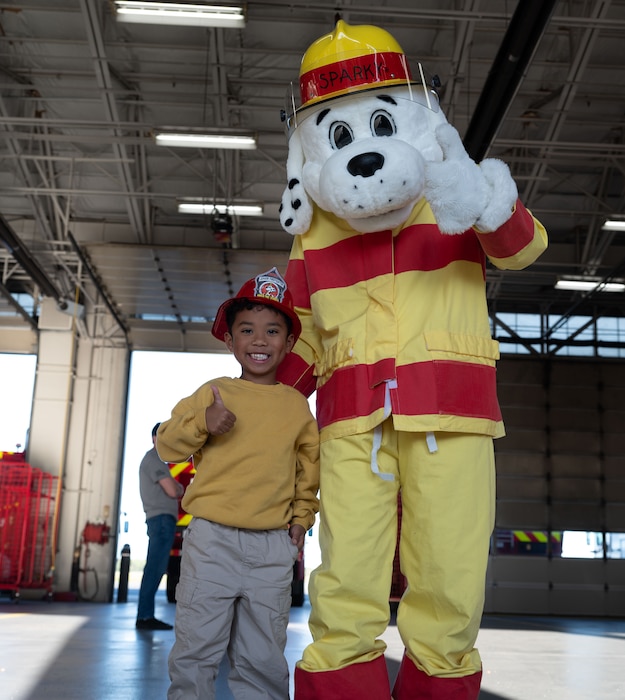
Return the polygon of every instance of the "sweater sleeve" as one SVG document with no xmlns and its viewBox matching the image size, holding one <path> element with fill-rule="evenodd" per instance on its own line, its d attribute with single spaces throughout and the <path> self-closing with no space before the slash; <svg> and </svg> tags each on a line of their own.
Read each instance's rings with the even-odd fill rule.
<svg viewBox="0 0 625 700">
<path fill-rule="evenodd" d="M 297 462 L 296 467 L 295 490 L 293 501 L 293 514 L 290 525 L 301 524 L 307 531 L 314 524 L 315 516 L 319 509 L 317 494 L 319 487 L 319 434 L 315 419 L 310 414 L 310 419 L 304 426 L 301 432 L 296 457 Z"/>
<path fill-rule="evenodd" d="M 214 396 L 210 387 L 217 382 L 211 382 L 204 385 L 191 395 L 179 401 L 173 409 L 169 419 L 161 423 L 157 433 L 157 451 L 162 461 L 177 463 L 185 461 L 204 446 L 209 437 L 205 420 L 205 409 L 214 402 Z"/>
</svg>

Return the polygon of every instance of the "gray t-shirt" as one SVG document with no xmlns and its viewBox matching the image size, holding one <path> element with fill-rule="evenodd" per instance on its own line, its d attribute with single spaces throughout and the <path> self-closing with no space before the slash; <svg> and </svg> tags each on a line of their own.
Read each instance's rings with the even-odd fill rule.
<svg viewBox="0 0 625 700">
<path fill-rule="evenodd" d="M 146 520 L 152 517 L 163 514 L 170 514 L 178 520 L 178 499 L 169 497 L 158 482 L 163 478 L 170 476 L 168 464 L 161 461 L 155 448 L 151 448 L 145 455 L 140 465 L 139 476 L 140 493 L 144 510 L 146 514 Z"/>
</svg>

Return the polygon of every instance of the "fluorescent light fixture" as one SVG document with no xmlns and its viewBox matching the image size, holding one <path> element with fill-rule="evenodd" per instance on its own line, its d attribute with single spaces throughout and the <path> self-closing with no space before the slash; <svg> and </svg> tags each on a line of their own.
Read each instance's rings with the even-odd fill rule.
<svg viewBox="0 0 625 700">
<path fill-rule="evenodd" d="M 606 220 L 601 229 L 607 231 L 612 231 L 625 232 L 625 219 L 620 220 Z"/>
<path fill-rule="evenodd" d="M 187 214 L 200 214 L 209 216 L 217 211 L 220 214 L 227 214 L 239 216 L 262 216 L 264 212 L 263 204 L 256 202 L 240 201 L 227 204 L 223 202 L 215 202 L 204 200 L 198 200 L 192 201 L 188 200 L 179 202 L 178 207 L 178 213 Z"/>
<path fill-rule="evenodd" d="M 556 282 L 555 288 L 562 290 L 585 291 L 592 291 L 596 289 L 601 292 L 621 292 L 625 291 L 625 283 L 615 282 L 611 282 L 601 283 L 601 280 L 565 279 L 561 279 Z"/>
<path fill-rule="evenodd" d="M 132 0 L 115 0 L 116 12 L 118 20 L 125 22 L 194 26 L 205 26 L 229 28 L 243 28 L 245 24 L 245 15 L 242 5 L 220 5 L 209 3 L 192 3 L 144 1 Z"/>
<path fill-rule="evenodd" d="M 157 145 L 173 147 L 186 147 L 216 149 L 227 149 L 248 150 L 257 148 L 257 136 L 254 132 L 246 131 L 239 131 L 226 129 L 222 130 L 173 130 L 156 130 L 154 134 Z"/>
</svg>

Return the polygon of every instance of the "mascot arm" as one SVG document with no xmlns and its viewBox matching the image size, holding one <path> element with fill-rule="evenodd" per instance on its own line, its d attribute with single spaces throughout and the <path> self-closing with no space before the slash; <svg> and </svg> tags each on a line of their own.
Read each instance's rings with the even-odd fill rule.
<svg viewBox="0 0 625 700">
<path fill-rule="evenodd" d="M 507 221 L 495 231 L 486 233 L 476 229 L 478 239 L 485 253 L 493 265 L 499 269 L 520 270 L 534 262 L 546 250 L 548 242 L 546 230 L 538 220 L 517 200 L 513 213 Z"/>
<path fill-rule="evenodd" d="M 308 397 L 316 390 L 316 378 L 314 375 L 314 363 L 307 362 L 303 355 L 308 354 L 309 347 L 300 337 L 293 350 L 288 354 L 280 365 L 277 375 L 277 380 L 282 383 L 292 386 L 303 394 L 304 396 Z"/>
<path fill-rule="evenodd" d="M 293 349 L 285 358 L 278 369 L 277 379 L 281 382 L 292 386 L 308 397 L 316 390 L 316 378 L 314 374 L 316 361 L 322 354 L 321 340 L 313 320 L 310 301 L 310 295 L 303 255 L 303 249 L 300 236 L 295 236 L 293 243 L 289 261 L 285 275 L 287 285 L 293 296 L 295 310 L 300 320 L 302 327 L 302 332 Z"/>
<path fill-rule="evenodd" d="M 435 136 L 443 154 L 443 161 L 426 161 L 424 196 L 430 205 L 440 230 L 448 234 L 459 234 L 474 226 L 483 232 L 494 232 L 511 217 L 518 195 L 516 186 L 505 163 L 495 159 L 486 159 L 478 165 L 469 157 L 455 128 L 446 122 L 436 127 Z"/>
</svg>

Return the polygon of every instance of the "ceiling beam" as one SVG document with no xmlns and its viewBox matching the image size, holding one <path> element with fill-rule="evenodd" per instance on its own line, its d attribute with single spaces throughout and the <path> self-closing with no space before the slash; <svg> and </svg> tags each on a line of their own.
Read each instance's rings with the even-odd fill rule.
<svg viewBox="0 0 625 700">
<path fill-rule="evenodd" d="M 91 0 L 81 0 L 80 4 L 85 21 L 87 33 L 87 39 L 92 55 L 96 80 L 101 90 L 102 99 L 109 124 L 111 135 L 119 137 L 123 134 L 119 126 L 120 121 L 113 90 L 113 85 L 107 59 L 98 13 L 99 4 Z M 125 196 L 130 222 L 140 243 L 149 243 L 146 228 L 149 223 L 144 221 L 137 199 L 128 196 L 135 188 L 129 165 L 130 160 L 124 144 L 114 138 L 111 142 L 111 148 L 118 162 L 118 171 L 123 195 Z"/>
<path fill-rule="evenodd" d="M 558 0 L 520 0 L 506 32 L 485 83 L 464 138 L 464 145 L 470 156 L 477 162 L 481 161 L 487 153 L 515 96 L 536 48 L 545 31 L 554 8 Z"/>
<path fill-rule="evenodd" d="M 2 215 L 0 215 L 0 239 L 7 249 L 32 280 L 36 283 L 43 294 L 56 300 L 60 306 L 66 305 L 66 301 L 52 280 L 48 276 Z"/>
</svg>

